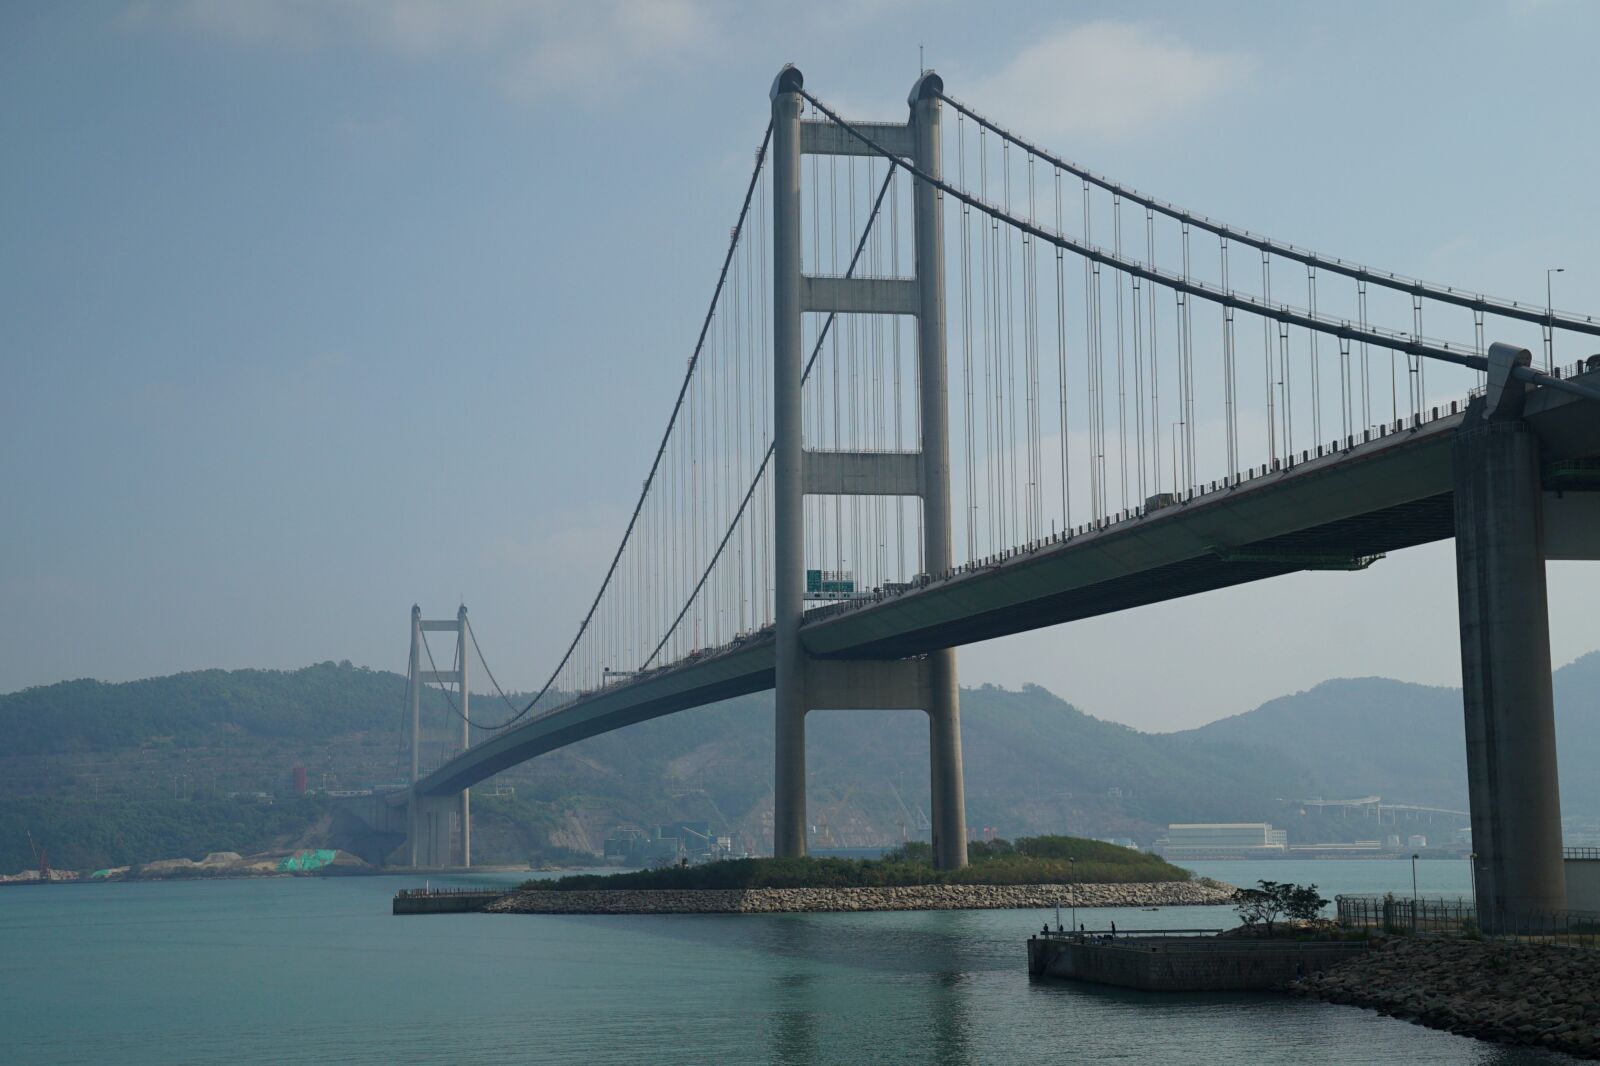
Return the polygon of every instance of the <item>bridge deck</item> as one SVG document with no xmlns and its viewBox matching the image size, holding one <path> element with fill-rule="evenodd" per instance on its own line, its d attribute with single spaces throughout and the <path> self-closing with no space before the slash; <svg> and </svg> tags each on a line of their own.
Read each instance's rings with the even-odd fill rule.
<svg viewBox="0 0 1600 1066">
<path fill-rule="evenodd" d="M 1337 558 L 1369 557 L 1453 536 L 1452 437 L 1466 415 L 1448 412 L 1430 422 L 1275 471 L 1089 532 L 1027 546 L 1007 556 L 874 601 L 835 605 L 810 612 L 801 635 L 809 653 L 822 658 L 899 658 L 1285 574 Z M 774 653 L 770 635 L 763 634 L 602 689 L 492 737 L 434 770 L 415 786 L 421 795 L 448 795 L 530 758 L 583 739 L 659 716 L 773 687 Z M 1540 390 L 1529 396 L 1527 415 L 1551 460 L 1600 456 L 1600 420 L 1571 396 Z M 1600 371 L 1582 377 L 1600 383 Z"/>
</svg>

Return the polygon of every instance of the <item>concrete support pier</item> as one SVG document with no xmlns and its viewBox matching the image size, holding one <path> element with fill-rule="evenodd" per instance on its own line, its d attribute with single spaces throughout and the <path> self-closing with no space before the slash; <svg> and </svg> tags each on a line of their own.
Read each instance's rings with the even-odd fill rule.
<svg viewBox="0 0 1600 1066">
<path fill-rule="evenodd" d="M 458 797 L 414 797 L 410 799 L 409 826 L 411 853 L 411 866 L 431 868 L 451 867 L 458 865 L 453 854 L 452 837 L 460 806 Z"/>
<path fill-rule="evenodd" d="M 1460 627 L 1469 789 L 1479 921 L 1489 929 L 1512 914 L 1564 909 L 1567 903 L 1563 860 L 1542 522 L 1540 445 L 1522 416 L 1523 386 L 1508 378 L 1507 367 L 1530 360 L 1528 351 L 1497 344 L 1491 348 L 1489 394 L 1470 408 L 1456 441 L 1454 502 Z"/>
<path fill-rule="evenodd" d="M 804 612 L 802 383 L 803 379 L 801 282 L 800 133 L 802 75 L 788 65 L 778 75 L 771 88 L 774 288 L 774 461 L 775 699 L 776 709 L 775 738 L 774 851 L 777 857 L 800 857 L 806 852 L 805 716 L 807 711 L 805 654 L 799 634 Z"/>
<path fill-rule="evenodd" d="M 942 193 L 932 185 L 918 181 L 914 183 L 916 270 L 919 289 L 918 337 L 925 566 L 930 574 L 948 570 L 953 564 L 950 471 Z M 932 829 L 932 844 L 936 866 L 949 870 L 968 864 L 959 711 L 959 694 L 955 650 L 936 649 L 928 655 Z M 917 168 L 934 178 L 941 177 L 942 159 L 940 114 L 943 83 L 937 74 L 926 73 L 914 84 L 908 100 Z"/>
</svg>

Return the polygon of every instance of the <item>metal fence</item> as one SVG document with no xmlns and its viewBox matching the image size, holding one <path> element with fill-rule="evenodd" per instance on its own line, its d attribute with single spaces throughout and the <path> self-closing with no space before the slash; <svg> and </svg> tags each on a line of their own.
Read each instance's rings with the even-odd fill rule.
<svg viewBox="0 0 1600 1066">
<path fill-rule="evenodd" d="M 1096 941 L 1175 938 L 1213 937 L 1224 931 L 1219 928 L 1166 929 L 1108 929 L 1076 931 L 1059 927 L 1052 929 L 1047 924 L 1039 934 L 1033 934 L 1046 939 L 1068 941 Z"/>
<path fill-rule="evenodd" d="M 1569 860 L 1600 860 L 1600 847 L 1565 847 L 1563 851 L 1563 858 Z"/>
<path fill-rule="evenodd" d="M 1337 922 L 1342 928 L 1383 932 L 1398 935 L 1490 935 L 1496 938 L 1574 947 L 1600 948 L 1600 913 L 1579 911 L 1519 911 L 1503 913 L 1485 929 L 1480 923 L 1472 900 L 1416 897 L 1336 896 Z"/>
<path fill-rule="evenodd" d="M 426 888 L 402 888 L 396 892 L 396 899 L 452 897 L 471 896 L 498 896 L 504 894 L 503 890 L 484 888 Z"/>
</svg>

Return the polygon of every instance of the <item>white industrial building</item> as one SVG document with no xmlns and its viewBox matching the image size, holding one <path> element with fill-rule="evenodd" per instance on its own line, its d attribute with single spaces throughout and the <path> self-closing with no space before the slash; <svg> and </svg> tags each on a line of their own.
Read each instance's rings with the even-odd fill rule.
<svg viewBox="0 0 1600 1066">
<path fill-rule="evenodd" d="M 1275 857 L 1284 855 L 1288 848 L 1286 830 L 1276 829 L 1268 823 L 1188 823 L 1168 825 L 1167 837 L 1155 842 L 1155 849 L 1163 858 L 1174 859 Z"/>
</svg>

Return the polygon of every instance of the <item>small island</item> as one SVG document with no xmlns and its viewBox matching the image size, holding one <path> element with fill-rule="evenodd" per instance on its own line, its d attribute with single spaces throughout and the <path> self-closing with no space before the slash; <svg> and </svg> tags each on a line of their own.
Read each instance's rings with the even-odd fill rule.
<svg viewBox="0 0 1600 1066">
<path fill-rule="evenodd" d="M 812 858 L 786 859 L 742 859 L 611 874 L 584 874 L 527 882 L 487 908 L 490 912 L 562 914 L 714 913 L 1036 908 L 1060 905 L 1128 907 L 1227 904 L 1233 900 L 1234 887 L 1197 877 L 1150 854 L 1110 844 L 1063 835 L 972 843 L 969 866 L 958 870 L 936 870 L 928 844 L 910 842 L 876 859 Z"/>
</svg>

